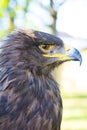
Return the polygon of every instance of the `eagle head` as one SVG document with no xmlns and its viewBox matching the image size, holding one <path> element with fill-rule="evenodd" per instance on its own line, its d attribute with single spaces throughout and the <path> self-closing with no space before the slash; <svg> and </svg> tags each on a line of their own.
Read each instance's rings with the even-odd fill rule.
<svg viewBox="0 0 87 130">
<path fill-rule="evenodd" d="M 4 64 L 7 68 L 11 67 L 15 68 L 14 67 L 24 70 L 29 70 L 33 72 L 31 73 L 36 73 L 40 74 L 41 73 L 48 74 L 54 68 L 60 64 L 66 61 L 72 61 L 70 60 L 80 61 L 80 65 L 82 61 L 82 58 L 80 52 L 76 49 L 75 48 L 71 50 L 65 51 L 64 44 L 62 40 L 58 37 L 53 36 L 53 35 L 42 32 L 30 30 L 31 31 L 25 31 L 21 30 L 17 32 L 14 32 L 8 36 L 8 37 L 4 43 L 5 43 L 2 48 L 2 58 L 1 63 L 2 67 Z"/>
</svg>

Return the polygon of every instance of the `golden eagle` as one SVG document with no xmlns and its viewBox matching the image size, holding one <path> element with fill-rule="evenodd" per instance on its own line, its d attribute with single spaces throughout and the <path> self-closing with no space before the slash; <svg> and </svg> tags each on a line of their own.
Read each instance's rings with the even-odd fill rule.
<svg viewBox="0 0 87 130">
<path fill-rule="evenodd" d="M 62 63 L 66 61 L 74 60 L 82 62 L 82 60 L 80 52 L 76 49 L 68 50 L 67 52 L 65 51 L 63 41 L 59 38 L 47 33 L 36 31 L 31 30 L 27 31 L 23 30 L 19 30 L 12 33 L 3 41 L 3 45 L 1 46 L 0 57 L 0 130 L 60 130 L 61 121 L 62 117 L 62 101 L 59 90 L 58 85 L 54 79 L 51 73 L 54 68 Z"/>
</svg>

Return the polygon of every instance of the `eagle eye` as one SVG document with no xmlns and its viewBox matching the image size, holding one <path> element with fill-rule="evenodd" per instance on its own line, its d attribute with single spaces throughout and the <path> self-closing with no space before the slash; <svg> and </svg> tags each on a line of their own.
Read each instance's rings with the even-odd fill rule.
<svg viewBox="0 0 87 130">
<path fill-rule="evenodd" d="M 55 46 L 51 44 L 42 44 L 44 45 L 39 45 L 39 47 L 43 52 L 48 53 L 53 50 Z"/>
</svg>

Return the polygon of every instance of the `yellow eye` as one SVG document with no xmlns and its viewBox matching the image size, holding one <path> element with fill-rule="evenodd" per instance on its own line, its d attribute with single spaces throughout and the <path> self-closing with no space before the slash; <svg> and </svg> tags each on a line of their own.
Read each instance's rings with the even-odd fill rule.
<svg viewBox="0 0 87 130">
<path fill-rule="evenodd" d="M 42 44 L 44 45 L 40 45 L 39 47 L 42 51 L 46 53 L 47 51 L 47 53 L 54 49 L 54 45 L 48 44 Z"/>
</svg>

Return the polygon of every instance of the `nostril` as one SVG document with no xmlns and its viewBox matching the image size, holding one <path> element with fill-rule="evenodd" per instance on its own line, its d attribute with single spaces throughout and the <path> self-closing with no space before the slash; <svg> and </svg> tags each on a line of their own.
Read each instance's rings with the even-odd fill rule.
<svg viewBox="0 0 87 130">
<path fill-rule="evenodd" d="M 53 50 L 51 50 L 50 52 L 52 55 L 53 51 Z"/>
<path fill-rule="evenodd" d="M 65 50 L 68 51 L 70 51 L 70 49 Z"/>
</svg>

